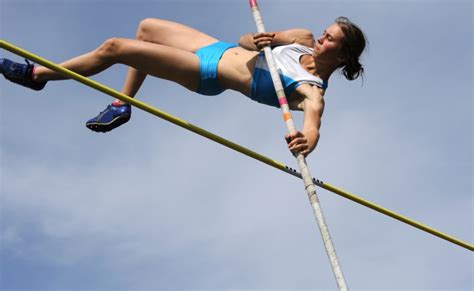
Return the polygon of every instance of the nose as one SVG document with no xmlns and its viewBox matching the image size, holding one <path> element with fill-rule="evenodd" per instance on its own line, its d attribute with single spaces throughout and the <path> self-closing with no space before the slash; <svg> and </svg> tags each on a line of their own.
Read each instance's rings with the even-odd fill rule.
<svg viewBox="0 0 474 291">
<path fill-rule="evenodd" d="M 323 35 L 319 37 L 317 41 L 318 41 L 319 44 L 322 44 L 324 39 L 324 35 Z"/>
</svg>

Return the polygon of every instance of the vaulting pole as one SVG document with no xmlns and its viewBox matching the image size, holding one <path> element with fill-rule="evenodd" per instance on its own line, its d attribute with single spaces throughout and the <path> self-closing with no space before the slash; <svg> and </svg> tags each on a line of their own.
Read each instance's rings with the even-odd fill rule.
<svg viewBox="0 0 474 291">
<path fill-rule="evenodd" d="M 319 228 L 327 254 L 329 258 L 334 275 L 338 286 L 340 290 L 347 290 L 347 286 L 330 235 L 319 201 L 316 191 L 316 187 L 311 177 L 305 158 L 303 154 L 297 154 L 296 158 L 301 172 L 306 191 L 313 209 Z M 289 134 L 296 132 L 296 130 L 284 91 L 280 77 L 278 72 L 270 46 L 265 46 L 264 51 L 265 55 L 271 75 L 285 123 L 286 123 Z M 261 15 L 256 0 L 249 0 L 249 3 L 252 10 L 258 33 L 264 33 L 265 29 Z"/>
</svg>

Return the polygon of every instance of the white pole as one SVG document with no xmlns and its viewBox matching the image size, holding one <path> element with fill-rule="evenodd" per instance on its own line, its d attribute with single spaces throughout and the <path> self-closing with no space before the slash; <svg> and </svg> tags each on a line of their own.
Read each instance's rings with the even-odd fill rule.
<svg viewBox="0 0 474 291">
<path fill-rule="evenodd" d="M 327 254 L 329 258 L 334 275 L 336 279 L 339 290 L 347 290 L 347 286 L 330 236 L 328 228 L 325 221 L 316 191 L 316 187 L 313 182 L 304 155 L 298 153 L 297 159 L 307 193 L 315 215 L 323 241 Z M 287 126 L 289 133 L 295 132 L 296 130 L 291 114 L 281 81 L 270 46 L 265 46 L 264 51 L 265 55 L 274 85 L 278 98 L 285 122 Z M 264 25 L 256 0 L 249 0 L 255 22 L 257 27 L 257 31 L 261 33 L 265 32 Z"/>
</svg>

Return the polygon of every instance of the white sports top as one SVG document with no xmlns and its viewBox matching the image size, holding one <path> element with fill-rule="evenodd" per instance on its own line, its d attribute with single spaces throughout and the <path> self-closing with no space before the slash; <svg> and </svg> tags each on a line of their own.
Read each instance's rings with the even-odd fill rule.
<svg viewBox="0 0 474 291">
<path fill-rule="evenodd" d="M 278 46 L 272 49 L 274 57 L 282 82 L 287 97 L 300 85 L 304 83 L 313 85 L 321 88 L 326 89 L 328 85 L 326 81 L 309 73 L 301 66 L 300 61 L 301 56 L 307 54 L 313 55 L 314 51 L 312 48 L 297 44 L 286 45 Z M 264 53 L 262 51 L 258 57 L 253 75 L 253 79 L 251 97 L 255 101 L 269 105 L 279 107 L 278 101 Z"/>
</svg>

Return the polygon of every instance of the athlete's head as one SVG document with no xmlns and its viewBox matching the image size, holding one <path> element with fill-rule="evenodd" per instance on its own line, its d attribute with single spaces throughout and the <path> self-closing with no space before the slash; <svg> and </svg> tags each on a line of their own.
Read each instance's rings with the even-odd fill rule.
<svg viewBox="0 0 474 291">
<path fill-rule="evenodd" d="M 323 33 L 316 42 L 315 47 L 315 53 L 320 63 L 325 63 L 338 68 L 342 68 L 343 75 L 349 80 L 354 80 L 365 71 L 359 61 L 359 58 L 365 47 L 366 43 L 366 39 L 362 31 L 345 17 L 338 17 L 335 22 L 335 23 L 325 29 Z"/>
<path fill-rule="evenodd" d="M 346 17 L 338 17 L 335 21 L 342 31 L 344 35 L 342 43 L 341 54 L 342 52 L 343 61 L 341 65 L 343 74 L 348 80 L 353 80 L 359 77 L 365 71 L 360 63 L 359 59 L 366 46 L 366 38 L 364 34 L 360 28 L 353 23 Z"/>
</svg>

